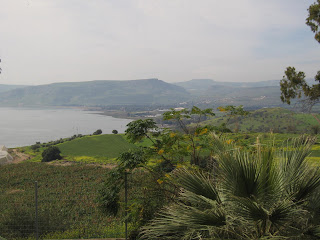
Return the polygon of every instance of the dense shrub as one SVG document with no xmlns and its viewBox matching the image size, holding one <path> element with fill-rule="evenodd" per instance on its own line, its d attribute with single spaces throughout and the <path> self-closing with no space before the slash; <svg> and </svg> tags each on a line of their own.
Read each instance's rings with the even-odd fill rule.
<svg viewBox="0 0 320 240">
<path fill-rule="evenodd" d="M 99 129 L 97 130 L 92 134 L 94 135 L 98 135 L 102 134 L 102 131 L 103 130 Z"/>
<path fill-rule="evenodd" d="M 316 135 L 319 134 L 320 130 L 320 127 L 317 125 L 313 126 L 312 125 L 311 130 L 312 134 Z"/>
<path fill-rule="evenodd" d="M 38 144 L 31 145 L 30 149 L 31 148 L 34 152 L 35 151 L 41 147 L 41 145 L 37 143 Z"/>
<path fill-rule="evenodd" d="M 50 147 L 43 151 L 42 156 L 42 162 L 48 162 L 59 159 L 58 160 L 62 159 L 61 155 L 60 154 L 61 152 L 58 147 L 54 146 L 50 146 Z"/>
</svg>

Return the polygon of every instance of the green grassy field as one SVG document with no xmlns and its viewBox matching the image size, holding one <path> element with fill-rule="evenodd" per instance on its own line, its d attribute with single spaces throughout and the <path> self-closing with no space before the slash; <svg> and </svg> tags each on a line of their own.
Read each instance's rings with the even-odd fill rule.
<svg viewBox="0 0 320 240">
<path fill-rule="evenodd" d="M 104 134 L 106 135 L 87 136 L 69 141 L 66 141 L 57 145 L 61 151 L 64 161 L 87 163 L 112 164 L 116 164 L 117 162 L 116 158 L 123 152 L 135 147 L 136 145 L 129 143 L 124 134 Z M 238 132 L 240 133 L 229 133 L 225 134 L 226 137 L 236 142 L 239 146 L 247 148 L 255 144 L 258 136 L 261 142 L 266 143 L 274 142 L 279 147 L 283 142 L 289 138 L 299 137 L 302 134 L 286 133 L 244 133 Z M 41 153 L 46 148 L 42 147 L 35 151 L 34 151 L 29 147 L 25 147 L 21 150 L 33 157 L 28 161 L 35 162 L 40 162 L 42 158 Z M 316 163 L 320 161 L 320 145 L 316 144 L 313 148 L 310 158 Z M 146 140 L 138 144 L 141 146 L 149 146 L 150 144 L 149 140 Z M 317 142 L 320 142 L 319 138 Z"/>
<path fill-rule="evenodd" d="M 60 149 L 63 160 L 70 161 L 87 163 L 116 164 L 116 158 L 123 152 L 135 147 L 136 145 L 128 142 L 124 134 L 105 134 L 103 135 L 98 135 L 86 136 L 79 138 L 74 139 L 70 141 L 65 141 L 56 145 Z M 43 147 L 43 146 L 36 150 L 32 150 L 30 146 L 20 148 L 20 150 L 32 156 L 31 162 L 40 162 L 42 158 L 41 155 L 42 151 L 47 147 Z M 149 142 L 145 141 L 139 145 L 147 146 Z"/>
<path fill-rule="evenodd" d="M 120 134 L 103 134 L 105 135 L 88 136 L 81 138 L 76 139 L 57 145 L 61 151 L 62 156 L 69 160 L 87 162 L 92 162 L 90 161 L 105 163 L 111 163 L 123 152 L 136 146 L 127 141 L 124 135 Z"/>
</svg>

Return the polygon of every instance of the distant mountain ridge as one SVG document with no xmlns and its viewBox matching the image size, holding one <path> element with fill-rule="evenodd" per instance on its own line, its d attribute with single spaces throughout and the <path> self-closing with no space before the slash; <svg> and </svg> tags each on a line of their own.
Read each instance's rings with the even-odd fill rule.
<svg viewBox="0 0 320 240">
<path fill-rule="evenodd" d="M 0 84 L 0 93 L 12 90 L 14 89 L 26 87 L 28 85 L 14 85 L 4 84 Z"/>
<path fill-rule="evenodd" d="M 207 87 L 211 87 L 217 85 L 227 86 L 234 87 L 250 87 L 279 86 L 280 84 L 280 80 L 271 80 L 255 82 L 224 82 L 216 81 L 212 79 L 191 79 L 193 80 L 182 82 L 180 82 L 172 83 L 178 86 L 184 87 L 185 89 L 190 91 L 197 90 L 205 90 L 209 88 Z"/>
<path fill-rule="evenodd" d="M 289 107 L 281 102 L 279 80 L 275 80 L 255 82 L 221 82 L 210 79 L 195 79 L 185 82 L 169 83 L 153 78 L 152 79 L 130 80 L 119 81 L 107 80 L 98 80 L 83 82 L 65 82 L 34 86 L 8 85 L 0 85 L 0 106 L 25 106 L 29 107 L 54 106 L 96 106 L 139 105 L 181 105 L 187 107 L 195 105 L 203 107 L 213 107 L 223 105 L 243 105 L 249 108 L 274 107 Z M 315 80 L 307 79 L 308 83 L 312 84 Z"/>
<path fill-rule="evenodd" d="M 193 93 L 197 91 L 205 91 L 212 87 L 213 86 L 224 86 L 233 87 L 244 88 L 265 87 L 276 87 L 280 88 L 280 79 L 278 80 L 271 80 L 252 82 L 228 82 L 218 81 L 211 79 L 193 79 L 191 80 L 182 82 L 178 82 L 172 83 L 176 85 L 184 88 L 191 93 Z M 307 78 L 306 82 L 310 85 L 317 83 L 311 78 Z"/>
<path fill-rule="evenodd" d="M 272 80 L 256 82 L 221 82 L 210 79 L 194 79 L 189 81 L 174 83 L 175 85 L 183 87 L 192 95 L 195 100 L 193 102 L 200 106 L 205 107 L 207 104 L 217 106 L 224 105 L 243 105 L 246 107 L 255 109 L 263 107 L 288 107 L 280 101 L 280 80 Z"/>
<path fill-rule="evenodd" d="M 73 82 L 55 83 L 46 85 L 30 86 L 16 89 L 2 93 L 0 97 L 0 105 L 13 106 L 88 106 L 113 105 L 154 104 L 168 104 L 174 102 L 184 101 L 188 99 L 190 94 L 183 88 L 157 79 L 144 79 L 142 80 L 118 81 L 100 80 L 84 82 Z"/>
</svg>

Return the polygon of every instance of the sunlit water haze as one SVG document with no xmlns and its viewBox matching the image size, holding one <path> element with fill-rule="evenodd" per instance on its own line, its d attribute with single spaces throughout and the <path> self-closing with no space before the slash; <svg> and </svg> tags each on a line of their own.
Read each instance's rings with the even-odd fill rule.
<svg viewBox="0 0 320 240">
<path fill-rule="evenodd" d="M 73 136 L 75 134 L 91 134 L 98 129 L 102 129 L 103 133 L 111 133 L 114 128 L 120 133 L 124 133 L 127 124 L 132 120 L 124 119 L 120 119 L 102 115 L 92 111 L 85 111 L 77 109 L 35 109 L 13 108 L 0 108 L 0 145 L 4 145 L 8 147 L 17 147 L 31 145 L 37 142 L 41 142 L 41 143 Z"/>
</svg>

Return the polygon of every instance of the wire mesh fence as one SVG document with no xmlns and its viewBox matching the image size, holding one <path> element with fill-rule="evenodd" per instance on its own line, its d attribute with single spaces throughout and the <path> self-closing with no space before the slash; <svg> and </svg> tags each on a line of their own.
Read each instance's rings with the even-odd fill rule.
<svg viewBox="0 0 320 240">
<path fill-rule="evenodd" d="M 67 180 L 58 182 L 58 185 L 52 186 L 52 184 L 57 184 L 56 181 L 48 182 L 38 182 L 30 181 L 21 188 L 21 183 L 16 183 L 19 188 L 4 192 L 0 192 L 0 236 L 6 239 L 61 239 L 116 238 L 125 237 L 125 224 L 121 221 L 117 219 L 111 218 L 102 213 L 97 200 L 97 193 L 96 188 L 93 189 L 92 184 L 98 183 L 84 178 L 79 180 L 78 184 L 71 183 Z"/>
</svg>

